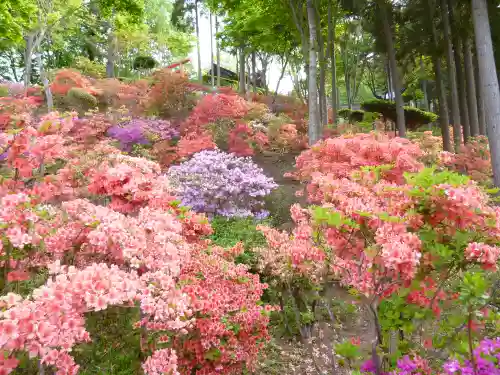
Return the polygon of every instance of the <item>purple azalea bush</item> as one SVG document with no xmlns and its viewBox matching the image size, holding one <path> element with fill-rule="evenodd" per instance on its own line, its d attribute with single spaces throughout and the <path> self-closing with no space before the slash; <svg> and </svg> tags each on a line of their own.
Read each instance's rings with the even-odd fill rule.
<svg viewBox="0 0 500 375">
<path fill-rule="evenodd" d="M 443 372 L 439 374 L 448 375 L 500 375 L 500 337 L 493 339 L 484 338 L 473 351 L 474 359 L 474 364 L 467 358 L 461 361 L 454 359 L 449 360 L 442 365 Z M 434 373 L 428 365 L 427 361 L 417 356 L 412 357 L 405 356 L 397 361 L 397 369 L 388 373 L 383 373 L 383 375 L 417 375 Z M 371 358 L 363 364 L 360 369 L 361 373 L 376 374 L 376 369 Z"/>
<path fill-rule="evenodd" d="M 177 137 L 179 134 L 178 130 L 173 127 L 169 121 L 157 119 L 148 119 L 136 118 L 124 123 L 113 126 L 109 129 L 107 135 L 112 138 L 117 139 L 120 143 L 120 147 L 123 151 L 130 152 L 134 144 L 146 145 L 151 143 L 154 140 L 168 140 Z"/>
<path fill-rule="evenodd" d="M 445 363 L 443 367 L 445 374 L 450 375 L 500 375 L 500 337 L 493 339 L 483 339 L 473 351 L 475 365 L 468 359 L 466 359 L 462 362 L 456 360 L 451 360 Z M 476 372 L 474 367 L 476 367 Z"/>
<path fill-rule="evenodd" d="M 130 152 L 134 144 L 149 144 L 149 141 L 145 135 L 143 129 L 135 124 L 128 123 L 124 124 L 115 125 L 109 128 L 107 134 L 108 136 L 117 140 L 120 142 L 120 147 L 123 151 Z"/>
<path fill-rule="evenodd" d="M 206 213 L 210 217 L 217 215 L 228 217 L 247 217 L 252 216 L 259 219 L 267 216 L 268 212 L 263 209 L 263 198 L 277 187 L 272 178 L 265 176 L 262 169 L 255 165 L 251 159 L 240 157 L 217 150 L 206 150 L 195 154 L 191 159 L 177 166 L 171 166 L 167 174 L 174 194 L 178 196 L 184 206 L 191 207 L 194 211 Z"/>
</svg>

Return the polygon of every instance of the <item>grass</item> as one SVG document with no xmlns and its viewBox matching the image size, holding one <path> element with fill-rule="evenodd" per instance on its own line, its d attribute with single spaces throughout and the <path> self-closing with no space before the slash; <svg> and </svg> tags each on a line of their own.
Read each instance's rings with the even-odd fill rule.
<svg viewBox="0 0 500 375">
<path fill-rule="evenodd" d="M 213 230 L 213 234 L 209 237 L 213 242 L 216 245 L 227 248 L 235 245 L 239 242 L 243 242 L 245 246 L 245 252 L 236 258 L 236 262 L 245 264 L 251 267 L 255 266 L 256 258 L 255 254 L 252 250 L 253 248 L 265 246 L 266 242 L 264 235 L 255 228 L 258 224 L 269 225 L 269 220 L 256 220 L 252 218 L 233 218 L 229 219 L 222 217 L 215 217 L 211 223 Z"/>
</svg>

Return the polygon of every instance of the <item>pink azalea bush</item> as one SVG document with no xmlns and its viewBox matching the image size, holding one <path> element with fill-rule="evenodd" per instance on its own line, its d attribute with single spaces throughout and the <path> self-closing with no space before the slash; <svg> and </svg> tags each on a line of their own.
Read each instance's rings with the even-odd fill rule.
<svg viewBox="0 0 500 375">
<path fill-rule="evenodd" d="M 2 252 L 3 288 L 11 291 L 0 299 L 4 309 L 0 322 L 0 346 L 5 355 L 0 364 L 0 372 L 7 374 L 15 370 L 22 352 L 39 359 L 40 365 L 56 369 L 57 375 L 78 373 L 79 366 L 70 355 L 76 344 L 92 341 L 85 327 L 85 315 L 92 311 L 105 311 L 110 306 L 139 309 L 142 317 L 135 324 L 150 344 L 143 347 L 150 355 L 142 365 L 146 374 L 190 374 L 241 373 L 243 368 L 253 368 L 259 351 L 268 338 L 268 315 L 273 308 L 260 303 L 265 286 L 243 266 L 234 264 L 234 257 L 243 249 L 239 246 L 228 250 L 212 246 L 204 237 L 212 232 L 207 219 L 181 206 L 174 196 L 168 178 L 161 174 L 160 165 L 149 160 L 124 155 L 102 138 L 105 128 L 99 115 L 84 119 L 52 113 L 37 123 L 28 123 L 18 131 L 7 133 L 1 137 L 6 157 L 2 165 L 10 172 L 0 182 L 0 248 Z M 12 293 L 17 284 L 41 274 L 46 270 L 50 273 L 46 282 L 26 295 Z M 87 129 L 102 129 L 82 136 L 81 125 Z"/>
<path fill-rule="evenodd" d="M 484 300 L 475 298 L 469 287 L 483 290 L 488 299 L 486 276 L 489 272 L 497 270 L 500 256 L 500 210 L 492 204 L 487 194 L 474 182 L 455 173 L 428 168 L 424 169 L 418 159 L 422 154 L 418 146 L 397 138 L 390 139 L 382 135 L 369 135 L 344 136 L 319 142 L 297 158 L 297 170 L 294 176 L 308 182 L 309 199 L 317 205 L 305 209 L 297 205 L 290 210 L 296 226 L 291 235 L 271 228 L 261 227 L 267 241 L 267 247 L 255 249 L 259 256 L 259 268 L 283 293 L 293 298 L 297 316 L 308 312 L 298 303 L 312 294 L 321 301 L 321 297 L 318 293 L 332 278 L 364 295 L 377 328 L 374 339 L 374 346 L 384 345 L 390 330 L 399 330 L 419 336 L 412 328 L 422 319 L 433 319 L 444 311 L 448 314 L 456 308 L 451 301 L 460 299 L 460 320 L 470 330 L 491 318 L 478 311 L 484 307 Z M 467 283 L 443 288 L 455 272 L 465 272 Z M 420 342 L 407 339 L 405 343 L 415 350 L 425 351 Z M 439 323 L 434 332 L 448 329 L 446 321 Z M 373 363 L 379 363 L 376 373 L 380 373 L 380 359 L 375 351 Z M 313 284 L 307 291 L 303 280 Z M 395 310 L 402 315 L 394 318 Z"/>
</svg>

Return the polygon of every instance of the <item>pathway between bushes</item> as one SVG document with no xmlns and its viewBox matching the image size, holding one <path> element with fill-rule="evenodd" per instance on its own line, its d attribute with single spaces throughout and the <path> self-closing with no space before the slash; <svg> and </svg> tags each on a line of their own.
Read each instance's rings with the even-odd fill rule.
<svg viewBox="0 0 500 375">
<path fill-rule="evenodd" d="M 368 312 L 357 303 L 355 298 L 344 289 L 335 283 L 325 292 L 332 304 L 336 318 L 332 323 L 326 314 L 322 314 L 314 332 L 313 343 L 305 345 L 296 340 L 291 340 L 275 332 L 272 342 L 266 350 L 267 357 L 259 363 L 257 374 L 262 375 L 310 375 L 327 374 L 331 368 L 328 363 L 331 345 L 347 340 L 359 338 L 362 346 L 369 346 L 373 337 L 372 330 L 369 323 Z M 279 186 L 270 196 L 267 201 L 267 209 L 271 212 L 272 224 L 282 230 L 292 231 L 294 225 L 290 215 L 290 208 L 292 204 L 297 203 L 307 207 L 306 196 L 296 197 L 295 192 L 305 187 L 298 181 L 284 177 L 284 173 L 293 171 L 296 157 L 300 153 L 291 153 L 283 154 L 271 152 L 254 155 L 253 160 L 262 168 L 267 176 L 272 177 Z M 351 374 L 347 371 L 338 371 L 338 374 Z M 316 366 L 312 360 L 314 355 Z"/>
</svg>

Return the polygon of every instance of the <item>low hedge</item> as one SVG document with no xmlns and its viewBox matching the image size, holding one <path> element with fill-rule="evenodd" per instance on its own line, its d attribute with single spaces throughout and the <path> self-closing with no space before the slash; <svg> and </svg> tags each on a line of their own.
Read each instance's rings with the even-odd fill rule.
<svg viewBox="0 0 500 375">
<path fill-rule="evenodd" d="M 414 107 L 404 106 L 405 122 L 407 130 L 414 130 L 423 125 L 436 121 L 438 117 L 437 115 L 431 112 L 427 112 Z M 362 102 L 361 106 L 365 111 L 381 113 L 384 118 L 395 122 L 397 117 L 396 114 L 396 107 L 394 102 L 386 100 L 376 99 Z"/>
<path fill-rule="evenodd" d="M 354 123 L 358 122 L 363 121 L 364 114 L 364 110 L 352 110 L 348 108 L 343 108 L 339 110 L 338 111 L 338 115 L 343 118 L 349 120 L 349 122 Z"/>
</svg>

